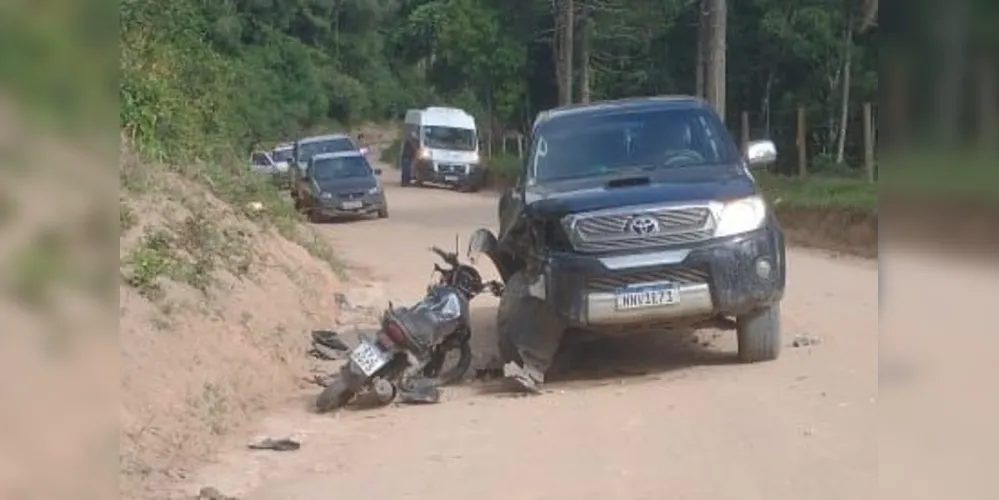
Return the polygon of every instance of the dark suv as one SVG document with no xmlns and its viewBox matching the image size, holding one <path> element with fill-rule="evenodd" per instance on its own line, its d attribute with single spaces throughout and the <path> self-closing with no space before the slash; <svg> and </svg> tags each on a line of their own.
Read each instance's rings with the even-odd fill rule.
<svg viewBox="0 0 999 500">
<path fill-rule="evenodd" d="M 504 193 L 499 203 L 499 237 L 480 229 L 469 244 L 492 257 L 507 286 L 499 308 L 498 325 L 502 357 L 545 373 L 565 330 L 605 336 L 666 328 L 726 325 L 737 330 L 740 357 L 745 363 L 776 359 L 781 349 L 779 304 L 785 288 L 785 246 L 783 233 L 756 186 L 748 168 L 776 161 L 775 145 L 769 141 L 750 142 L 743 155 L 715 112 L 703 101 L 690 97 L 650 97 L 558 108 L 541 113 L 534 123 L 528 155 L 516 186 Z"/>
</svg>

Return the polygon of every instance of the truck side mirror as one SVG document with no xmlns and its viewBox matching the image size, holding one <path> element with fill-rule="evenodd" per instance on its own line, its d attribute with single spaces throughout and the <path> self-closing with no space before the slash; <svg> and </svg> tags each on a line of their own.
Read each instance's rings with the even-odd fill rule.
<svg viewBox="0 0 999 500">
<path fill-rule="evenodd" d="M 750 141 L 746 147 L 746 160 L 750 167 L 760 167 L 769 165 L 773 163 L 777 160 L 777 154 L 776 147 L 773 141 L 768 140 Z"/>
</svg>

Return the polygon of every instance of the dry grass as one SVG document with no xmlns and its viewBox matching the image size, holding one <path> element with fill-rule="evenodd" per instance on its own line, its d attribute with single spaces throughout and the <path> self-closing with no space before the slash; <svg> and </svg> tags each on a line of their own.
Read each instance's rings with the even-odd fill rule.
<svg viewBox="0 0 999 500">
<path fill-rule="evenodd" d="M 341 288 L 342 279 L 326 260 L 315 257 L 318 251 L 281 235 L 289 230 L 311 235 L 308 228 L 292 226 L 280 230 L 274 225 L 251 219 L 244 212 L 220 200 L 198 184 L 164 168 L 147 168 L 142 174 L 141 189 L 126 190 L 119 201 L 120 229 L 119 341 L 121 346 L 120 485 L 123 498 L 146 498 L 153 487 L 180 478 L 189 467 L 208 457 L 225 436 L 255 418 L 268 406 L 287 398 L 296 388 L 306 360 L 307 331 L 333 322 L 338 311 L 332 294 Z"/>
</svg>

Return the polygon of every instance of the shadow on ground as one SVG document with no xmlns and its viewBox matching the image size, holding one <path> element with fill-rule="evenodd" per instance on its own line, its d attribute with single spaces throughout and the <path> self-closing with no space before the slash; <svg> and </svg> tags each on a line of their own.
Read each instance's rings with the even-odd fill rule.
<svg viewBox="0 0 999 500">
<path fill-rule="evenodd" d="M 669 372 L 699 366 L 712 366 L 738 363 L 736 351 L 717 347 L 726 336 L 734 336 L 734 332 L 726 332 L 713 329 L 697 330 L 658 331 L 579 342 L 567 335 L 547 378 L 550 386 L 582 382 L 593 382 L 659 375 Z M 473 351 L 476 360 L 472 367 L 482 382 L 482 393 L 504 392 L 501 382 L 495 379 L 500 376 L 502 364 L 498 355 L 495 324 L 496 305 L 481 305 L 472 309 Z"/>
</svg>

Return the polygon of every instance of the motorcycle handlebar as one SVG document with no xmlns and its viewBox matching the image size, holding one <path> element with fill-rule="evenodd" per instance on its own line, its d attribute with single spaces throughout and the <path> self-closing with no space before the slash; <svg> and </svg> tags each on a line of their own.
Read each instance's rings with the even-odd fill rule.
<svg viewBox="0 0 999 500">
<path fill-rule="evenodd" d="M 447 252 L 436 246 L 433 246 L 429 249 L 436 254 L 445 262 L 452 265 L 456 264 L 457 257 L 454 253 Z"/>
</svg>

